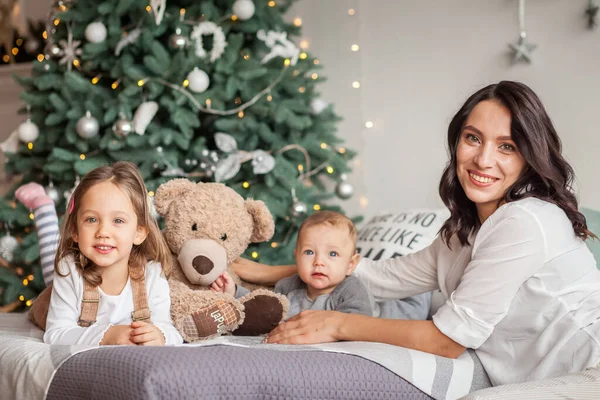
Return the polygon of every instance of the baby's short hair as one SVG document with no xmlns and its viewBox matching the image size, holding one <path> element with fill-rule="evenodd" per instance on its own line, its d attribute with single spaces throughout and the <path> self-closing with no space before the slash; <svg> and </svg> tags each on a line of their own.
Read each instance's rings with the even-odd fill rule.
<svg viewBox="0 0 600 400">
<path fill-rule="evenodd" d="M 298 233 L 299 238 L 303 230 L 303 229 L 322 224 L 328 224 L 335 227 L 347 228 L 349 237 L 353 245 L 353 255 L 356 249 L 357 230 L 352 220 L 343 214 L 335 211 L 327 210 L 322 210 L 306 218 L 300 226 Z"/>
</svg>

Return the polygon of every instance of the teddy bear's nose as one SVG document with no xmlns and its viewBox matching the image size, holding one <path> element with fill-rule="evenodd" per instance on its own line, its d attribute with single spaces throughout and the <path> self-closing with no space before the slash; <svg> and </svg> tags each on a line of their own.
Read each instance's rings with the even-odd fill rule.
<svg viewBox="0 0 600 400">
<path fill-rule="evenodd" d="M 192 264 L 194 268 L 199 274 L 204 275 L 208 274 L 214 267 L 213 263 L 210 259 L 205 256 L 199 255 L 201 256 L 196 256 L 193 260 Z"/>
</svg>

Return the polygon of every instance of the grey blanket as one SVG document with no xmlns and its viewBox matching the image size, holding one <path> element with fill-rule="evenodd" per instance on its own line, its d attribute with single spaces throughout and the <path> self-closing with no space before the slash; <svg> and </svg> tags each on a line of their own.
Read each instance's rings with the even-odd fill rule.
<svg viewBox="0 0 600 400">
<path fill-rule="evenodd" d="M 240 399 L 392 399 L 430 399 L 430 397 L 386 368 L 357 356 L 320 351 L 285 351 L 229 346 L 209 346 L 205 347 L 144 348 L 134 347 L 114 347 L 87 351 L 73 356 L 59 368 L 52 382 L 47 396 L 47 400 L 62 399 Z"/>
<path fill-rule="evenodd" d="M 124 347 L 60 346 L 43 344 L 40 339 L 42 332 L 31 324 L 25 314 L 0 315 L 0 386 L 4 388 L 1 398 L 40 399 L 50 392 L 50 398 L 69 398 L 69 393 L 75 393 L 71 398 L 138 398 L 129 394 L 128 389 L 141 393 L 142 398 L 159 398 L 175 389 L 168 398 L 184 398 L 201 390 L 201 397 L 249 399 L 272 398 L 379 398 L 434 398 L 438 400 L 456 399 L 490 384 L 479 360 L 471 349 L 455 360 L 386 344 L 363 342 L 342 342 L 303 346 L 262 345 L 260 337 L 236 337 L 226 336 L 190 345 L 156 348 Z M 98 394 L 116 389 L 127 395 Z"/>
</svg>

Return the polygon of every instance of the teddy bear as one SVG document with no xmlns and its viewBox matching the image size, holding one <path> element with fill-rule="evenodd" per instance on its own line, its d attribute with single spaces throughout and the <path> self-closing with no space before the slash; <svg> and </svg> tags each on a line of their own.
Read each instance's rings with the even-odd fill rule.
<svg viewBox="0 0 600 400">
<path fill-rule="evenodd" d="M 165 226 L 163 233 L 173 255 L 173 269 L 169 278 L 172 320 L 186 342 L 202 340 L 228 333 L 253 336 L 267 333 L 279 324 L 286 316 L 290 301 L 285 296 L 260 288 L 238 299 L 226 293 L 215 293 L 208 288 L 226 269 L 237 284 L 241 281 L 229 267 L 233 261 L 242 254 L 250 243 L 269 240 L 274 232 L 274 219 L 263 202 L 250 199 L 246 200 L 232 189 L 220 183 L 195 183 L 186 179 L 175 179 L 160 185 L 153 200 L 156 211 L 164 218 Z M 30 310 L 30 317 L 40 328 L 45 329 L 51 290 L 50 285 L 37 298 Z M 44 194 L 41 185 L 30 183 L 26 192 L 31 195 Z M 33 206 L 32 200 L 17 196 L 22 203 Z"/>
<path fill-rule="evenodd" d="M 173 270 L 169 279 L 171 294 L 171 313 L 174 324 L 188 343 L 230 332 L 235 335 L 258 335 L 267 333 L 278 325 L 285 318 L 289 305 L 288 299 L 284 296 L 265 289 L 258 289 L 238 299 L 225 293 L 215 293 L 208 288 L 224 271 L 228 272 L 239 285 L 240 280 L 229 267 L 246 249 L 250 243 L 262 242 L 270 239 L 275 231 L 273 218 L 264 202 L 251 199 L 246 200 L 232 189 L 221 183 L 195 183 L 189 180 L 181 178 L 171 180 L 158 187 L 154 200 L 154 206 L 158 214 L 162 216 L 165 222 L 164 237 L 173 254 Z"/>
</svg>

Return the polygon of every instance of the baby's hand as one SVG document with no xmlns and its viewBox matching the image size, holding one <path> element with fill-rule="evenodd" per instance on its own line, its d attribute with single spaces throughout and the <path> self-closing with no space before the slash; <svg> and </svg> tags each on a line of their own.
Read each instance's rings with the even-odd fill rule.
<svg viewBox="0 0 600 400">
<path fill-rule="evenodd" d="M 227 272 L 223 272 L 223 274 L 216 279 L 211 285 L 211 289 L 216 292 L 223 293 L 227 293 L 234 296 L 236 291 L 236 286 L 231 277 Z"/>
<path fill-rule="evenodd" d="M 50 204 L 54 201 L 46 194 L 44 189 L 39 183 L 31 182 L 21 186 L 16 190 L 15 195 L 16 197 L 23 205 L 31 210 L 35 209 L 45 204 Z"/>
<path fill-rule="evenodd" d="M 135 321 L 130 325 L 131 329 L 131 341 L 135 344 L 145 346 L 161 346 L 165 345 L 165 338 L 161 330 L 156 326 L 150 323 L 145 322 L 141 321 Z"/>
<path fill-rule="evenodd" d="M 105 333 L 100 345 L 136 345 L 130 339 L 131 326 L 126 325 L 116 325 L 110 327 Z"/>
</svg>

